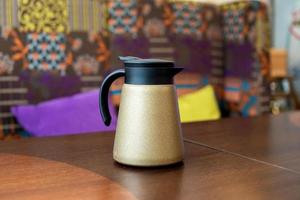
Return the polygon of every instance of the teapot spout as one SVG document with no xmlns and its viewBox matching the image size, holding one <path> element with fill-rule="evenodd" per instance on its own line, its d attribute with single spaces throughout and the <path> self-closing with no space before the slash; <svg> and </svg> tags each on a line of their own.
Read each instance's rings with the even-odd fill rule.
<svg viewBox="0 0 300 200">
<path fill-rule="evenodd" d="M 175 67 L 170 69 L 172 70 L 171 73 L 172 71 L 172 75 L 173 77 L 184 69 L 183 67 Z"/>
</svg>

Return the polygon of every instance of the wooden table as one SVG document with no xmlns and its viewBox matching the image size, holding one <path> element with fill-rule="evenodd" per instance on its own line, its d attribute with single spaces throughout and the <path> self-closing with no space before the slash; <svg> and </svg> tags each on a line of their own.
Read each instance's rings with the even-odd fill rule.
<svg viewBox="0 0 300 200">
<path fill-rule="evenodd" d="M 138 168 L 123 166 L 113 162 L 112 157 L 113 133 L 104 133 L 45 138 L 35 138 L 0 143 L 0 199 L 121 199 L 236 199 L 300 199 L 299 150 L 299 142 L 297 132 L 300 134 L 298 125 L 293 125 L 292 121 L 298 113 L 291 113 L 276 117 L 264 116 L 251 119 L 227 119 L 223 121 L 185 124 L 183 126 L 185 141 L 185 159 L 184 164 L 160 168 Z"/>
<path fill-rule="evenodd" d="M 246 118 L 232 119 L 226 119 L 216 122 L 194 123 L 188 124 L 184 126 L 186 140 L 204 146 L 210 147 L 216 150 L 232 154 L 237 156 L 255 160 L 260 162 L 289 170 L 294 172 L 300 174 L 300 112 L 291 112 L 276 116 L 268 115 L 245 119 Z"/>
</svg>

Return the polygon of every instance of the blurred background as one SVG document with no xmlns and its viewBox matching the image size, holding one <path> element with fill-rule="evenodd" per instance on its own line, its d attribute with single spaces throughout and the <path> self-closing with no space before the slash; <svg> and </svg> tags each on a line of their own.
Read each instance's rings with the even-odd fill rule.
<svg viewBox="0 0 300 200">
<path fill-rule="evenodd" d="M 282 112 L 299 109 L 300 79 L 300 0 L 231 1 L 227 0 L 177 1 L 155 0 L 21 0 L 0 0 L 0 140 L 7 140 L 31 137 L 39 137 L 115 130 L 121 90 L 123 79 L 117 80 L 111 88 L 110 107 L 114 119 L 111 127 L 105 127 L 100 118 L 98 107 L 98 88 L 106 74 L 123 66 L 117 56 L 135 56 L 143 58 L 152 57 L 175 61 L 176 65 L 185 68 L 183 72 L 176 76 L 175 82 L 179 99 L 179 106 L 182 122 L 217 120 L 228 117 L 252 117 L 268 113 L 276 115 Z"/>
</svg>

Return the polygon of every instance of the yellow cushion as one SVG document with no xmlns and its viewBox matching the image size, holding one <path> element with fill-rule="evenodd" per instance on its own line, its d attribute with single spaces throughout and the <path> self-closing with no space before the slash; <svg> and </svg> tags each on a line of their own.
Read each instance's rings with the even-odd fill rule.
<svg viewBox="0 0 300 200">
<path fill-rule="evenodd" d="M 178 100 L 181 122 L 191 122 L 198 121 L 215 120 L 220 118 L 220 112 L 218 107 L 217 100 L 216 100 L 213 87 L 210 85 L 203 87 L 195 92 L 180 96 Z"/>
</svg>

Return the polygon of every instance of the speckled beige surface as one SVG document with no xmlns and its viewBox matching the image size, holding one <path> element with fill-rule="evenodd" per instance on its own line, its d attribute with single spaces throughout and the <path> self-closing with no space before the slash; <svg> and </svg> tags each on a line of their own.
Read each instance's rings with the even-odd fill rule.
<svg viewBox="0 0 300 200">
<path fill-rule="evenodd" d="M 113 155 L 115 160 L 121 163 L 136 166 L 155 166 L 166 165 L 182 161 L 183 159 L 183 149 L 182 134 L 177 99 L 174 85 L 136 85 L 124 84 L 122 90 L 120 107 L 117 127 L 114 146 L 114 151 Z"/>
</svg>

